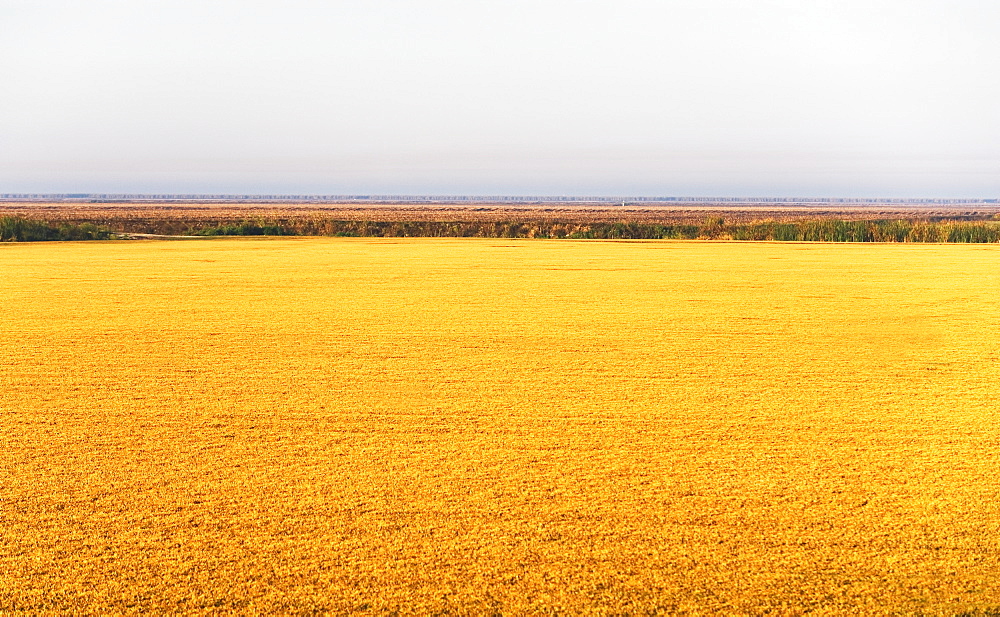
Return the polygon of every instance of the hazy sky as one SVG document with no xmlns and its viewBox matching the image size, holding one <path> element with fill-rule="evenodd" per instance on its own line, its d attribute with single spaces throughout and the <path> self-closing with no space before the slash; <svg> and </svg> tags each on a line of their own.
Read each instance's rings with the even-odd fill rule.
<svg viewBox="0 0 1000 617">
<path fill-rule="evenodd" d="M 1000 3 L 996 0 L 409 0 L 308 1 L 0 0 L 0 192 L 155 192 L 910 196 L 1000 197 Z"/>
</svg>

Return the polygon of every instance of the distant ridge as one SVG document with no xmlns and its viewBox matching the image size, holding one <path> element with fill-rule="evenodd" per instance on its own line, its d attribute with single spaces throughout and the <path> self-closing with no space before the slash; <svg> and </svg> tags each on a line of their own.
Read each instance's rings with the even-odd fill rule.
<svg viewBox="0 0 1000 617">
<path fill-rule="evenodd" d="M 11 201 L 85 202 L 175 202 L 346 203 L 422 204 L 488 203 L 523 204 L 557 203 L 598 204 L 675 204 L 679 203 L 702 204 L 724 203 L 729 204 L 883 204 L 914 205 L 999 204 L 1000 199 L 922 198 L 830 198 L 808 197 L 701 197 L 679 196 L 606 196 L 468 195 L 421 195 L 359 194 L 329 195 L 259 194 L 184 194 L 94 193 L 1 193 L 0 200 Z"/>
</svg>

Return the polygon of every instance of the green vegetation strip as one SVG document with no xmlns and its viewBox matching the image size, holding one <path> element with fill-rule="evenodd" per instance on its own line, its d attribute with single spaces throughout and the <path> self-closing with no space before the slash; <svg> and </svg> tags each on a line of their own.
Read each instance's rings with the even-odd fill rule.
<svg viewBox="0 0 1000 617">
<path fill-rule="evenodd" d="M 592 239 L 688 239 L 756 241 L 991 243 L 1000 242 L 1000 221 L 861 220 L 857 221 L 823 219 L 789 222 L 768 221 L 745 224 L 730 224 L 721 219 L 709 219 L 699 224 L 672 225 L 639 223 L 508 222 L 414 222 L 307 220 L 246 221 L 186 229 L 183 235 L 206 236 L 301 236 L 545 238 Z M 89 240 L 115 238 L 116 232 L 93 223 L 54 223 L 20 217 L 2 217 L 0 221 L 0 241 Z M 153 221 L 146 233 L 170 233 Z"/>
<path fill-rule="evenodd" d="M 932 242 L 981 243 L 1000 242 L 1000 222 L 989 221 L 977 222 L 889 220 L 856 221 L 818 220 L 791 222 L 762 222 L 747 224 L 726 224 L 722 219 L 710 219 L 701 224 L 670 225 L 631 223 L 606 223 L 584 224 L 568 222 L 383 222 L 361 221 L 319 221 L 256 223 L 247 222 L 192 230 L 190 235 L 297 235 L 375 237 L 474 237 L 499 238 L 634 239 L 696 239 L 773 241 L 862 242 Z"/>
<path fill-rule="evenodd" d="M 103 240 L 112 238 L 114 234 L 111 230 L 91 223 L 66 223 L 54 224 L 43 221 L 20 217 L 0 217 L 0 241 L 15 241 L 19 242 L 67 240 Z"/>
</svg>

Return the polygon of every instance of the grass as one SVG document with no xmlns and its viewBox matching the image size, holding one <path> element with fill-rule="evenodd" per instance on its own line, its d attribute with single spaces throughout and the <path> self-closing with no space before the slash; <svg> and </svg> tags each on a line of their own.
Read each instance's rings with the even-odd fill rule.
<svg viewBox="0 0 1000 617">
<path fill-rule="evenodd" d="M 17 216 L 0 217 L 0 242 L 20 242 L 66 240 L 104 240 L 112 238 L 112 233 L 109 229 L 90 223 L 61 223 L 55 224 L 44 221 Z"/>
<path fill-rule="evenodd" d="M 635 222 L 533 221 L 369 221 L 335 220 L 306 216 L 297 218 L 258 219 L 212 224 L 183 223 L 169 218 L 142 219 L 138 224 L 143 233 L 200 236 L 321 236 L 344 237 L 448 237 L 582 239 L 664 239 L 821 242 L 964 243 L 1000 243 L 1000 220 L 933 220 L 905 219 L 843 220 L 831 218 L 791 221 L 761 221 L 749 223 L 728 223 L 721 217 L 708 217 L 700 223 L 668 224 Z M 106 239 L 114 235 L 106 222 L 51 222 L 21 217 L 0 217 L 0 241 L 65 240 Z M 136 233 L 134 229 L 119 229 L 119 234 Z M 137 223 L 125 224 L 119 221 L 119 226 L 134 227 Z"/>
<path fill-rule="evenodd" d="M 209 236 L 272 236 L 289 235 L 282 226 L 275 224 L 252 222 L 244 222 L 238 224 L 222 225 L 202 228 L 192 231 L 190 235 Z"/>
<path fill-rule="evenodd" d="M 700 224 L 657 224 L 630 222 L 596 223 L 536 221 L 514 222 L 475 221 L 453 222 L 421 221 L 341 221 L 311 219 L 296 221 L 247 222 L 194 229 L 188 233 L 199 235 L 297 235 L 355 237 L 452 237 L 606 239 L 694 239 L 772 241 L 990 243 L 1000 242 L 1000 222 L 992 221 L 963 222 L 895 219 L 887 220 L 853 220 L 821 219 L 786 222 L 767 221 L 752 223 L 727 224 L 722 218 L 709 218 Z"/>
<path fill-rule="evenodd" d="M 834 613 L 987 614 L 999 606 L 1000 444 L 994 427 L 1000 359 L 991 344 L 1000 323 L 996 246 L 527 241 L 454 239 L 270 238 L 178 243 L 13 244 L 0 246 L 5 285 L 0 315 L 0 612 L 83 613 L 214 611 L 412 613 Z"/>
</svg>

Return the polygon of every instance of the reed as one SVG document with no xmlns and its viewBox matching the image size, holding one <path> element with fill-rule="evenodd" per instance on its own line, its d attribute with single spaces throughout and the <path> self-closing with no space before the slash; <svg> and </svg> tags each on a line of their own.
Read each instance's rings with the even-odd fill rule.
<svg viewBox="0 0 1000 617">
<path fill-rule="evenodd" d="M 112 237 L 111 230 L 88 222 L 76 224 L 72 223 L 61 223 L 55 224 L 40 220 L 17 216 L 0 217 L 0 241 L 11 242 L 69 240 L 105 240 Z"/>
<path fill-rule="evenodd" d="M 719 240 L 785 242 L 970 243 L 1000 243 L 1000 221 L 990 220 L 975 221 L 928 219 L 918 220 L 902 219 L 854 220 L 822 218 L 798 221 L 760 221 L 749 223 L 730 223 L 721 218 L 707 218 L 702 223 L 664 224 L 623 221 L 611 223 L 570 221 L 373 221 L 339 220 L 310 217 L 289 217 L 203 223 L 185 223 L 170 219 L 152 219 L 143 222 L 143 233 L 169 235 L 218 236 L 279 236 L 491 238 L 587 239 L 610 240 Z M 103 239 L 134 233 L 134 229 L 111 229 L 105 221 L 55 222 L 18 216 L 0 218 L 0 241 L 86 240 Z"/>
</svg>

